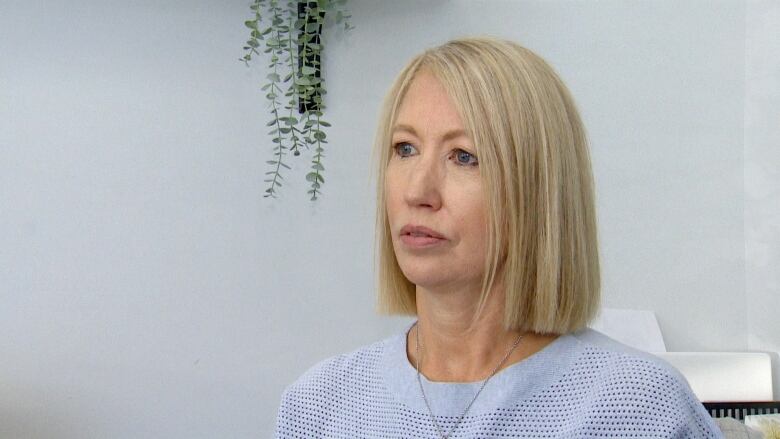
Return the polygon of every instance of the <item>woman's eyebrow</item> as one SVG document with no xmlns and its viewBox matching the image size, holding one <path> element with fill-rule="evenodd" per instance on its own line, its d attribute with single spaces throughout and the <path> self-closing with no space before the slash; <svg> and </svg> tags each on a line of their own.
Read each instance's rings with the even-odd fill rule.
<svg viewBox="0 0 780 439">
<path fill-rule="evenodd" d="M 465 131 L 461 129 L 457 129 L 446 133 L 443 137 L 442 135 L 442 140 L 445 141 L 460 137 L 468 137 Z M 398 124 L 393 128 L 393 132 L 400 131 L 405 131 L 410 133 L 417 137 L 419 137 L 416 131 L 412 126 L 405 124 Z"/>
</svg>

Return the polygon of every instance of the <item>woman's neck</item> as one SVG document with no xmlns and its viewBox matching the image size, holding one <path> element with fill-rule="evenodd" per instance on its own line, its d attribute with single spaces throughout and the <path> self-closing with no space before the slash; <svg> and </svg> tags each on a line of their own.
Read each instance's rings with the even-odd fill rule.
<svg viewBox="0 0 780 439">
<path fill-rule="evenodd" d="M 484 310 L 473 329 L 468 329 L 476 309 L 476 299 L 469 301 L 465 300 L 456 293 L 449 296 L 435 294 L 418 287 L 417 294 L 417 324 L 407 333 L 407 355 L 411 364 L 417 366 L 417 338 L 419 330 L 420 371 L 429 381 L 446 382 L 475 382 L 484 380 L 490 376 L 518 339 L 522 335 L 519 343 L 497 372 L 534 354 L 556 339 L 558 335 L 543 335 L 530 332 L 508 331 L 503 328 L 503 294 L 490 294 Z"/>
</svg>

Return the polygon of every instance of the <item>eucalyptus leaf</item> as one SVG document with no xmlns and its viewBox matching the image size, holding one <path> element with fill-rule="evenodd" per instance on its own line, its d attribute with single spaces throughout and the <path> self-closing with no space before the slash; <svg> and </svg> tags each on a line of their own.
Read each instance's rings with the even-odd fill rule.
<svg viewBox="0 0 780 439">
<path fill-rule="evenodd" d="M 324 87 L 324 78 L 316 76 L 323 63 L 318 59 L 323 50 L 322 35 L 326 22 L 325 17 L 331 14 L 340 22 L 344 21 L 345 29 L 352 28 L 346 20 L 352 16 L 342 8 L 348 0 L 314 0 L 281 2 L 277 0 L 251 0 L 250 8 L 253 12 L 243 25 L 250 30 L 250 37 L 244 46 L 245 54 L 239 60 L 249 66 L 249 61 L 253 61 L 253 54 L 260 56 L 260 44 L 264 45 L 262 51 L 270 57 L 269 70 L 266 77 L 269 83 L 263 84 L 261 90 L 265 92 L 272 118 L 266 125 L 273 128 L 268 132 L 273 142 L 273 159 L 265 162 L 276 168 L 265 173 L 270 178 L 265 180 L 271 186 L 266 188 L 264 197 L 277 198 L 276 188 L 282 186 L 283 176 L 278 172 L 281 167 L 291 171 L 293 169 L 281 160 L 291 150 L 294 156 L 300 156 L 300 146 L 316 151 L 306 178 L 310 183 L 311 200 L 316 200 L 320 193 L 319 189 L 324 182 L 322 158 L 327 136 L 323 129 L 330 127 L 330 123 L 321 118 L 325 109 L 323 97 L 327 92 Z M 305 15 L 299 15 L 298 8 L 302 3 L 305 10 Z M 287 103 L 277 100 L 283 92 Z M 268 17 L 265 27 L 261 21 L 261 17 Z M 277 84 L 287 83 L 286 91 Z M 296 67 L 302 58 L 306 62 Z M 304 124 L 301 130 L 299 123 Z"/>
</svg>

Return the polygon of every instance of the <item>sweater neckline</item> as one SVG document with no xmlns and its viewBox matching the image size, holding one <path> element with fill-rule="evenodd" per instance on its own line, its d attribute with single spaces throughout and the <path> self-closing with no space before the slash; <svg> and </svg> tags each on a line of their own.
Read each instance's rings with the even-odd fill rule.
<svg viewBox="0 0 780 439">
<path fill-rule="evenodd" d="M 506 402 L 511 401 L 516 404 L 556 382 L 575 358 L 579 341 L 572 334 L 563 334 L 539 351 L 530 356 L 499 371 L 492 377 L 469 410 L 466 416 L 495 411 L 499 408 L 506 408 Z M 427 414 L 428 410 L 422 397 L 417 379 L 417 370 L 409 361 L 406 351 L 407 336 L 416 321 L 406 326 L 404 331 L 386 340 L 383 348 L 382 363 L 382 375 L 388 389 L 397 400 L 415 411 Z M 481 386 L 483 382 L 442 382 L 430 381 L 422 373 L 420 377 L 434 416 L 459 417 Z"/>
</svg>

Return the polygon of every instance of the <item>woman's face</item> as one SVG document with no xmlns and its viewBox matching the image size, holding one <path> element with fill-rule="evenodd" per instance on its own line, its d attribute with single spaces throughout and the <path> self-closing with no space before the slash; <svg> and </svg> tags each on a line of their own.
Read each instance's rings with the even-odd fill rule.
<svg viewBox="0 0 780 439">
<path fill-rule="evenodd" d="M 394 250 L 401 269 L 410 282 L 427 289 L 480 286 L 486 254 L 486 213 L 478 160 L 473 142 L 465 134 L 463 125 L 456 109 L 440 82 L 429 72 L 423 70 L 417 73 L 402 102 L 392 136 L 392 149 L 385 176 L 386 206 Z M 405 230 L 410 226 L 421 226 L 431 230 L 441 238 L 434 238 Z"/>
</svg>

